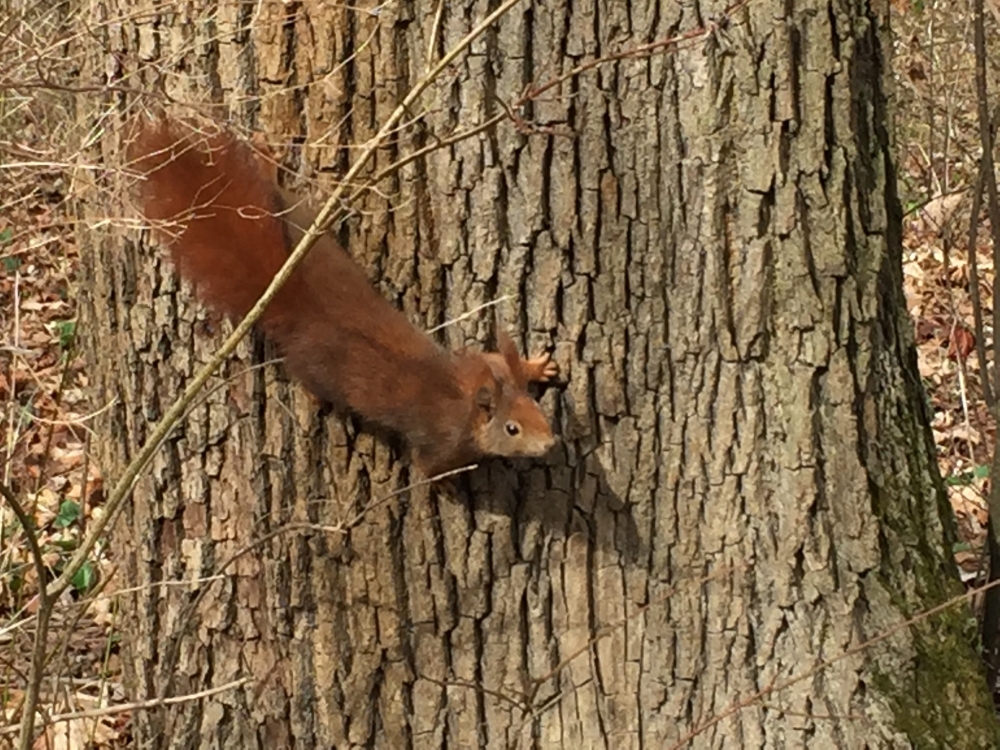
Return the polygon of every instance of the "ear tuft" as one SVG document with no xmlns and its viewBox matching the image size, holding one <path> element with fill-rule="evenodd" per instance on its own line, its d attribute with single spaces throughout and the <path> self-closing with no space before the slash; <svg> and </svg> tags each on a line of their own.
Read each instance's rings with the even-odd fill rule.
<svg viewBox="0 0 1000 750">
<path fill-rule="evenodd" d="M 516 385 L 519 390 L 526 390 L 528 382 L 522 363 L 520 354 L 514 342 L 504 330 L 498 327 L 496 332 L 498 351 L 503 356 L 504 360 L 514 379 Z"/>
<path fill-rule="evenodd" d="M 476 405 L 485 411 L 491 418 L 496 408 L 495 390 L 485 383 L 477 389 L 475 396 Z"/>
</svg>

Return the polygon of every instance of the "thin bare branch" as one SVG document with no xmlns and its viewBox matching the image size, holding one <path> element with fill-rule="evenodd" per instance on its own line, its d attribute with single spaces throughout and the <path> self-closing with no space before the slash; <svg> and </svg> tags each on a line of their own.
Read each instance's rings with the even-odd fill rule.
<svg viewBox="0 0 1000 750">
<path fill-rule="evenodd" d="M 82 719 L 116 715 L 127 712 L 145 710 L 156 708 L 166 705 L 174 705 L 196 701 L 238 688 L 252 680 L 247 677 L 215 687 L 198 692 L 185 695 L 167 698 L 157 698 L 136 702 L 120 704 L 76 712 L 53 715 L 46 721 L 47 725 Z M 0 736 L 17 732 L 20 725 L 10 725 L 0 728 Z"/>
</svg>

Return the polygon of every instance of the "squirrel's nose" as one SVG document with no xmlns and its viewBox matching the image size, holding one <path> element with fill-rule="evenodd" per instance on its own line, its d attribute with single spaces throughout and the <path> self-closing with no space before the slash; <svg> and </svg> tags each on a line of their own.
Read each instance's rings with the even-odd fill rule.
<svg viewBox="0 0 1000 750">
<path fill-rule="evenodd" d="M 531 447 L 532 449 L 529 454 L 533 456 L 543 456 L 556 444 L 557 439 L 551 432 L 547 435 L 538 437 L 537 439 Z"/>
</svg>

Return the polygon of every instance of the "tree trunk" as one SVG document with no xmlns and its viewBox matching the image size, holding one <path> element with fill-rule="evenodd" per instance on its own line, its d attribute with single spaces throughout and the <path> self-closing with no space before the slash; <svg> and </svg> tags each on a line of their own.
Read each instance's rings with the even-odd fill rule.
<svg viewBox="0 0 1000 750">
<path fill-rule="evenodd" d="M 982 748 L 997 737 L 964 605 L 900 630 L 866 649 L 838 657 L 960 591 L 950 559 L 950 520 L 935 462 L 901 287 L 900 225 L 890 133 L 887 8 L 866 2 L 753 0 L 725 21 L 724 5 L 553 1 L 518 5 L 430 90 L 369 173 L 501 113 L 531 82 L 542 84 L 594 58 L 711 26 L 668 51 L 609 62 L 572 77 L 520 110 L 528 128 L 505 122 L 412 161 L 359 202 L 342 235 L 384 293 L 421 325 L 432 326 L 504 294 L 516 298 L 500 310 L 529 351 L 552 345 L 569 383 L 542 399 L 564 442 L 548 460 L 529 464 L 489 463 L 450 490 L 419 488 L 386 499 L 409 479 L 395 447 L 317 411 L 311 398 L 273 366 L 245 372 L 266 353 L 258 342 L 246 344 L 139 483 L 113 543 L 127 595 L 125 661 L 134 698 L 189 694 L 248 677 L 247 684 L 135 717 L 141 746 L 257 748 L 608 747 Z M 92 42 L 89 76 L 113 75 L 132 88 L 159 83 L 175 101 L 211 103 L 205 111 L 263 131 L 305 191 L 328 187 L 421 75 L 495 6 L 444 2 L 438 33 L 432 0 L 365 7 L 317 3 L 185 3 L 158 17 L 144 1 L 97 0 L 89 7 L 105 46 Z M 86 325 L 98 393 L 117 400 L 103 431 L 105 470 L 117 473 L 191 375 L 221 341 L 160 254 L 103 227 L 87 235 Z M 486 339 L 487 314 L 465 319 L 440 335 L 453 347 Z M 293 521 L 331 526 L 365 510 L 362 520 L 344 534 L 286 527 Z M 107 136 L 104 158 L 120 165 L 116 139 Z M 107 199 L 83 207 L 89 217 L 106 216 Z M 185 605 L 206 586 L 209 592 L 189 618 Z M 95 106 L 85 116 L 89 129 L 110 110 Z M 237 550 L 266 540 L 223 569 Z"/>
</svg>

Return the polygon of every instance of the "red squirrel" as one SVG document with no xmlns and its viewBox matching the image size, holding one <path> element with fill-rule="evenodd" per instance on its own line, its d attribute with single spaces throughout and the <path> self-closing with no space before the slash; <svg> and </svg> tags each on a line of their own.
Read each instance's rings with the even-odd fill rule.
<svg viewBox="0 0 1000 750">
<path fill-rule="evenodd" d="M 374 290 L 362 268 L 327 234 L 319 239 L 267 307 L 257 324 L 283 355 L 289 373 L 322 400 L 403 436 L 411 449 L 413 463 L 428 477 L 459 468 L 486 456 L 543 456 L 556 442 L 548 421 L 527 390 L 528 382 L 548 382 L 559 370 L 548 355 L 523 360 L 510 338 L 498 329 L 498 352 L 446 351 Z M 143 212 L 169 248 L 174 264 L 210 309 L 240 320 L 259 299 L 315 215 L 275 183 L 276 174 L 247 143 L 224 131 L 197 133 L 181 122 L 164 119 L 139 126 L 128 148 L 129 162 L 144 176 L 138 192 Z"/>
</svg>

